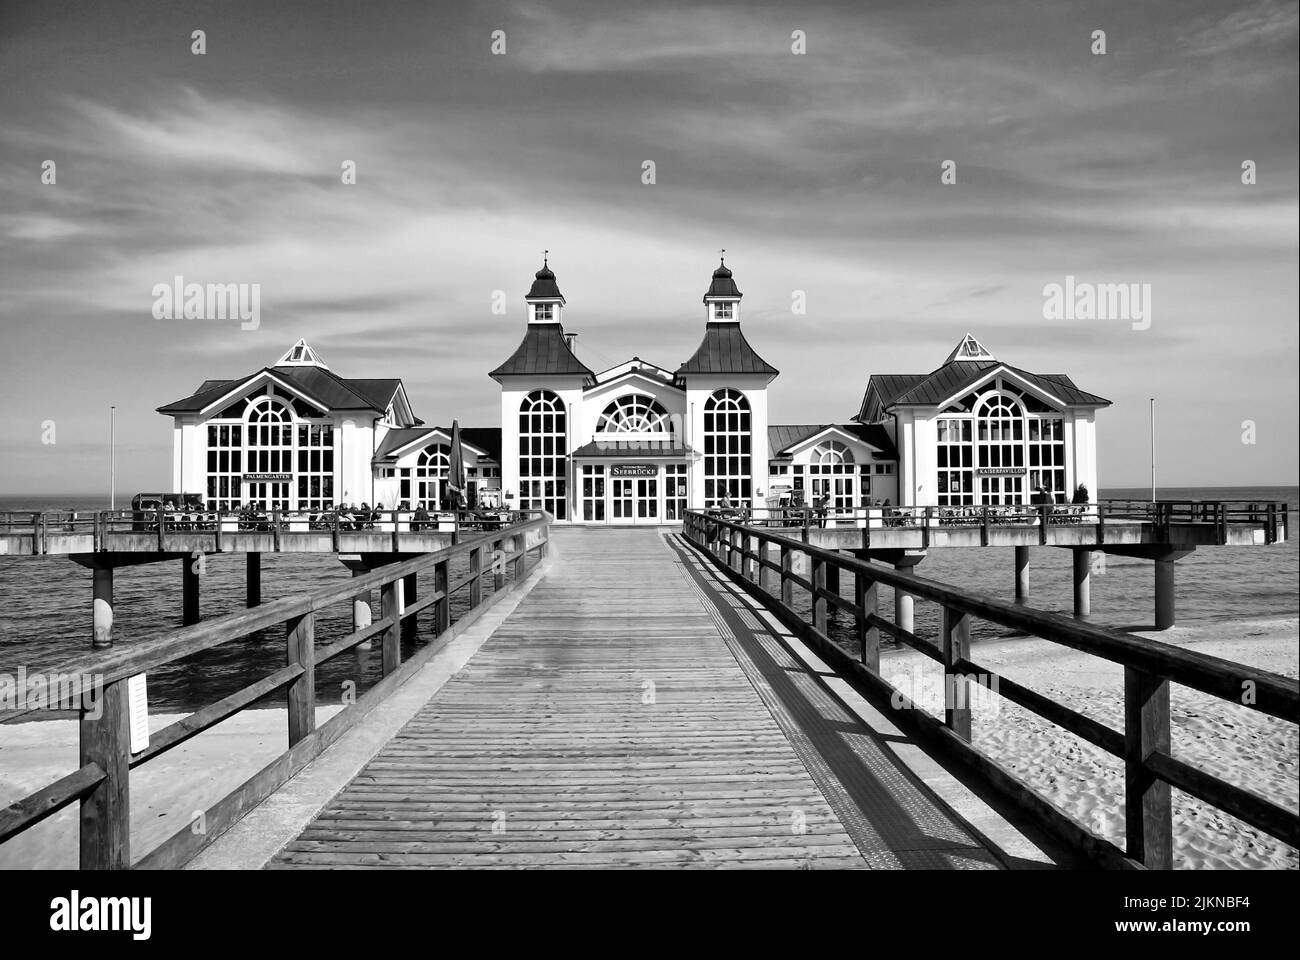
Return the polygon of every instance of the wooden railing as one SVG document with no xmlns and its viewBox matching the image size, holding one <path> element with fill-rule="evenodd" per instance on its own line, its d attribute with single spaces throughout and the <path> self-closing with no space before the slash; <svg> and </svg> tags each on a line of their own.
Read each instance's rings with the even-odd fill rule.
<svg viewBox="0 0 1300 960">
<path fill-rule="evenodd" d="M 922 742 L 1015 805 L 1055 838 L 1104 866 L 1172 867 L 1172 813 L 1170 787 L 1175 787 L 1290 845 L 1300 845 L 1300 817 L 1268 799 L 1173 757 L 1170 744 L 1169 684 L 1175 682 L 1292 723 L 1300 722 L 1300 685 L 1297 681 L 1230 661 L 977 594 L 801 542 L 790 534 L 742 524 L 713 514 L 689 511 L 683 524 L 686 537 L 760 600 L 856 689 Z M 970 683 L 977 683 L 1125 762 L 1126 845 L 1124 851 L 1088 832 L 986 755 L 971 746 Z M 973 617 L 1122 664 L 1124 671 L 1124 730 L 1116 730 L 992 671 L 972 659 L 969 636 Z M 941 722 L 880 676 L 881 633 L 941 664 L 944 672 L 944 716 Z M 903 630 L 877 613 L 877 590 L 882 584 L 942 606 L 941 635 L 934 641 Z M 829 638 L 828 608 L 835 607 L 853 617 L 855 635 L 863 650 L 860 663 Z M 854 578 L 852 601 L 827 587 L 827 571 L 833 568 Z M 809 621 L 795 610 L 794 588 L 805 590 L 812 607 Z M 794 573 L 796 554 L 809 559 L 810 577 Z M 889 703 L 903 703 L 903 709 L 888 710 Z"/>
<path fill-rule="evenodd" d="M 929 505 L 872 506 L 815 508 L 809 505 L 741 508 L 708 511 L 752 526 L 816 528 L 919 528 L 923 530 L 952 527 L 976 527 L 985 530 L 1002 527 L 1036 527 L 1043 531 L 1054 526 L 1091 525 L 1097 529 L 1097 543 L 1104 543 L 1106 523 L 1142 523 L 1167 530 L 1172 523 L 1211 526 L 1219 532 L 1219 541 L 1226 541 L 1227 527 L 1246 525 L 1262 528 L 1268 545 L 1287 539 L 1289 530 L 1287 502 L 1236 501 L 1146 501 L 1109 499 L 1087 504 Z"/>
<path fill-rule="evenodd" d="M 282 599 L 52 668 L 51 675 L 72 680 L 58 691 L 75 699 L 80 716 L 80 766 L 76 771 L 0 811 L 0 843 L 28 829 L 72 803 L 80 800 L 80 864 L 83 869 L 119 869 L 131 867 L 129 770 L 154 759 L 282 688 L 287 690 L 288 751 L 211 809 L 202 832 L 184 829 L 150 853 L 136 866 L 171 867 L 183 863 L 333 742 L 439 647 L 429 644 L 403 665 L 401 658 L 402 626 L 432 606 L 435 635 L 444 635 L 472 622 L 482 610 L 482 580 L 490 575 L 497 591 L 505 589 L 509 563 L 517 584 L 527 574 L 529 552 L 545 557 L 550 516 L 541 514 L 494 532 L 480 534 L 449 548 L 393 564 L 312 593 Z M 277 625 L 285 630 L 286 666 L 150 735 L 147 748 L 130 753 L 127 690 L 129 678 Z M 320 727 L 316 727 L 315 672 L 320 665 L 374 637 L 381 637 L 382 680 Z M 381 592 L 382 616 L 369 625 L 323 643 L 315 636 L 318 613 L 377 589 Z M 433 589 L 414 603 L 403 604 L 402 583 L 407 576 L 432 571 Z M 3 717 L 7 723 L 64 705 L 43 694 Z M 462 588 L 468 592 L 468 608 L 453 628 L 450 597 Z M 454 584 L 449 578 L 452 560 L 468 559 L 469 573 Z"/>
<path fill-rule="evenodd" d="M 232 534 L 270 534 L 277 549 L 282 539 L 329 534 L 337 551 L 340 533 L 390 533 L 396 551 L 400 536 L 409 533 L 450 533 L 455 543 L 461 535 L 500 529 L 525 518 L 529 511 L 436 511 L 420 517 L 413 510 L 323 511 L 218 511 L 153 508 L 146 510 L 0 512 L 0 536 L 31 538 L 31 554 L 45 554 L 51 537 L 61 534 L 91 536 L 93 552 L 110 551 L 126 545 L 137 547 L 142 533 L 158 551 L 167 552 L 177 537 L 185 537 L 180 547 L 188 553 L 200 541 L 204 548 L 220 552 Z"/>
</svg>

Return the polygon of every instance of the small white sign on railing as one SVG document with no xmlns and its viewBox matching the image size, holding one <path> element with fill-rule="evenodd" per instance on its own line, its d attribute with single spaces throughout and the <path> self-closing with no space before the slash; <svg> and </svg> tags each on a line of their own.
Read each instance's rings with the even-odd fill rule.
<svg viewBox="0 0 1300 960">
<path fill-rule="evenodd" d="M 130 732 L 130 752 L 134 754 L 142 751 L 149 746 L 148 704 L 146 674 L 142 673 L 131 677 L 127 681 L 127 694 Z"/>
</svg>

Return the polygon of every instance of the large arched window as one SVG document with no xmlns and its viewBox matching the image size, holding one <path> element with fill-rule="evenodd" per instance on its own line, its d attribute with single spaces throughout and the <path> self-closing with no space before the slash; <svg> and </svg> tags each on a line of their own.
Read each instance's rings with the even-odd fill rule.
<svg viewBox="0 0 1300 960">
<path fill-rule="evenodd" d="M 600 415 L 596 428 L 597 432 L 620 433 L 666 433 L 672 431 L 673 425 L 665 408 L 653 397 L 638 395 L 626 395 L 610 403 Z"/>
<path fill-rule="evenodd" d="M 1001 394 L 992 394 L 980 402 L 975 411 L 976 461 L 980 486 L 981 502 L 985 504 L 1018 504 L 1024 502 L 1025 447 L 1024 440 L 1024 414 L 1021 406 L 1014 398 Z"/>
<path fill-rule="evenodd" d="M 826 440 L 815 447 L 810 458 L 809 471 L 814 499 L 828 498 L 828 506 L 835 509 L 851 509 L 854 505 L 855 459 L 850 449 L 844 443 L 834 440 Z"/>
<path fill-rule="evenodd" d="M 271 473 L 290 472 L 292 468 L 292 414 L 289 408 L 276 399 L 265 397 L 249 406 L 247 413 L 248 471 L 256 473 Z"/>
<path fill-rule="evenodd" d="M 443 505 L 444 484 L 448 476 L 450 464 L 450 449 L 446 444 L 434 443 L 424 448 L 419 455 L 414 471 L 414 500 L 413 507 L 422 505 L 429 510 L 440 510 Z"/>
<path fill-rule="evenodd" d="M 728 388 L 713 393 L 705 403 L 704 424 L 705 507 L 715 507 L 724 494 L 736 505 L 751 503 L 752 494 L 751 441 L 751 412 L 749 403 L 743 394 L 734 389 Z"/>
<path fill-rule="evenodd" d="M 559 396 L 550 391 L 540 390 L 529 394 L 521 403 L 519 423 L 520 507 L 524 509 L 544 509 L 560 520 L 567 519 L 567 471 L 566 412 Z"/>
</svg>

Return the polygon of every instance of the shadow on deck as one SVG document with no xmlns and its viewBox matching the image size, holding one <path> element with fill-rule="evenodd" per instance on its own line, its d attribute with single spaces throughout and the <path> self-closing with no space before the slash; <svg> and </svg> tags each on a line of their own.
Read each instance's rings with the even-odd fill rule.
<svg viewBox="0 0 1300 960">
<path fill-rule="evenodd" d="M 704 867 L 985 869 L 1029 864 L 994 848 L 989 840 L 900 760 L 897 749 L 827 689 L 816 662 L 750 600 L 715 575 L 681 539 L 658 530 L 552 530 L 554 564 L 445 685 L 320 809 L 307 813 L 269 864 L 272 868 L 587 867 Z"/>
</svg>

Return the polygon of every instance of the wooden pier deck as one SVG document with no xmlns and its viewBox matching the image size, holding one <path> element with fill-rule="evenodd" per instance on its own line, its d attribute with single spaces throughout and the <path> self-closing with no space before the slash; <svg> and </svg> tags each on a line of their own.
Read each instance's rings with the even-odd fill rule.
<svg viewBox="0 0 1300 960">
<path fill-rule="evenodd" d="M 587 530 L 553 529 L 554 565 L 470 660 L 269 865 L 273 868 L 583 867 L 992 868 L 1000 863 L 982 840 L 915 777 L 779 643 L 760 617 L 710 578 L 679 536 L 655 529 Z"/>
</svg>

